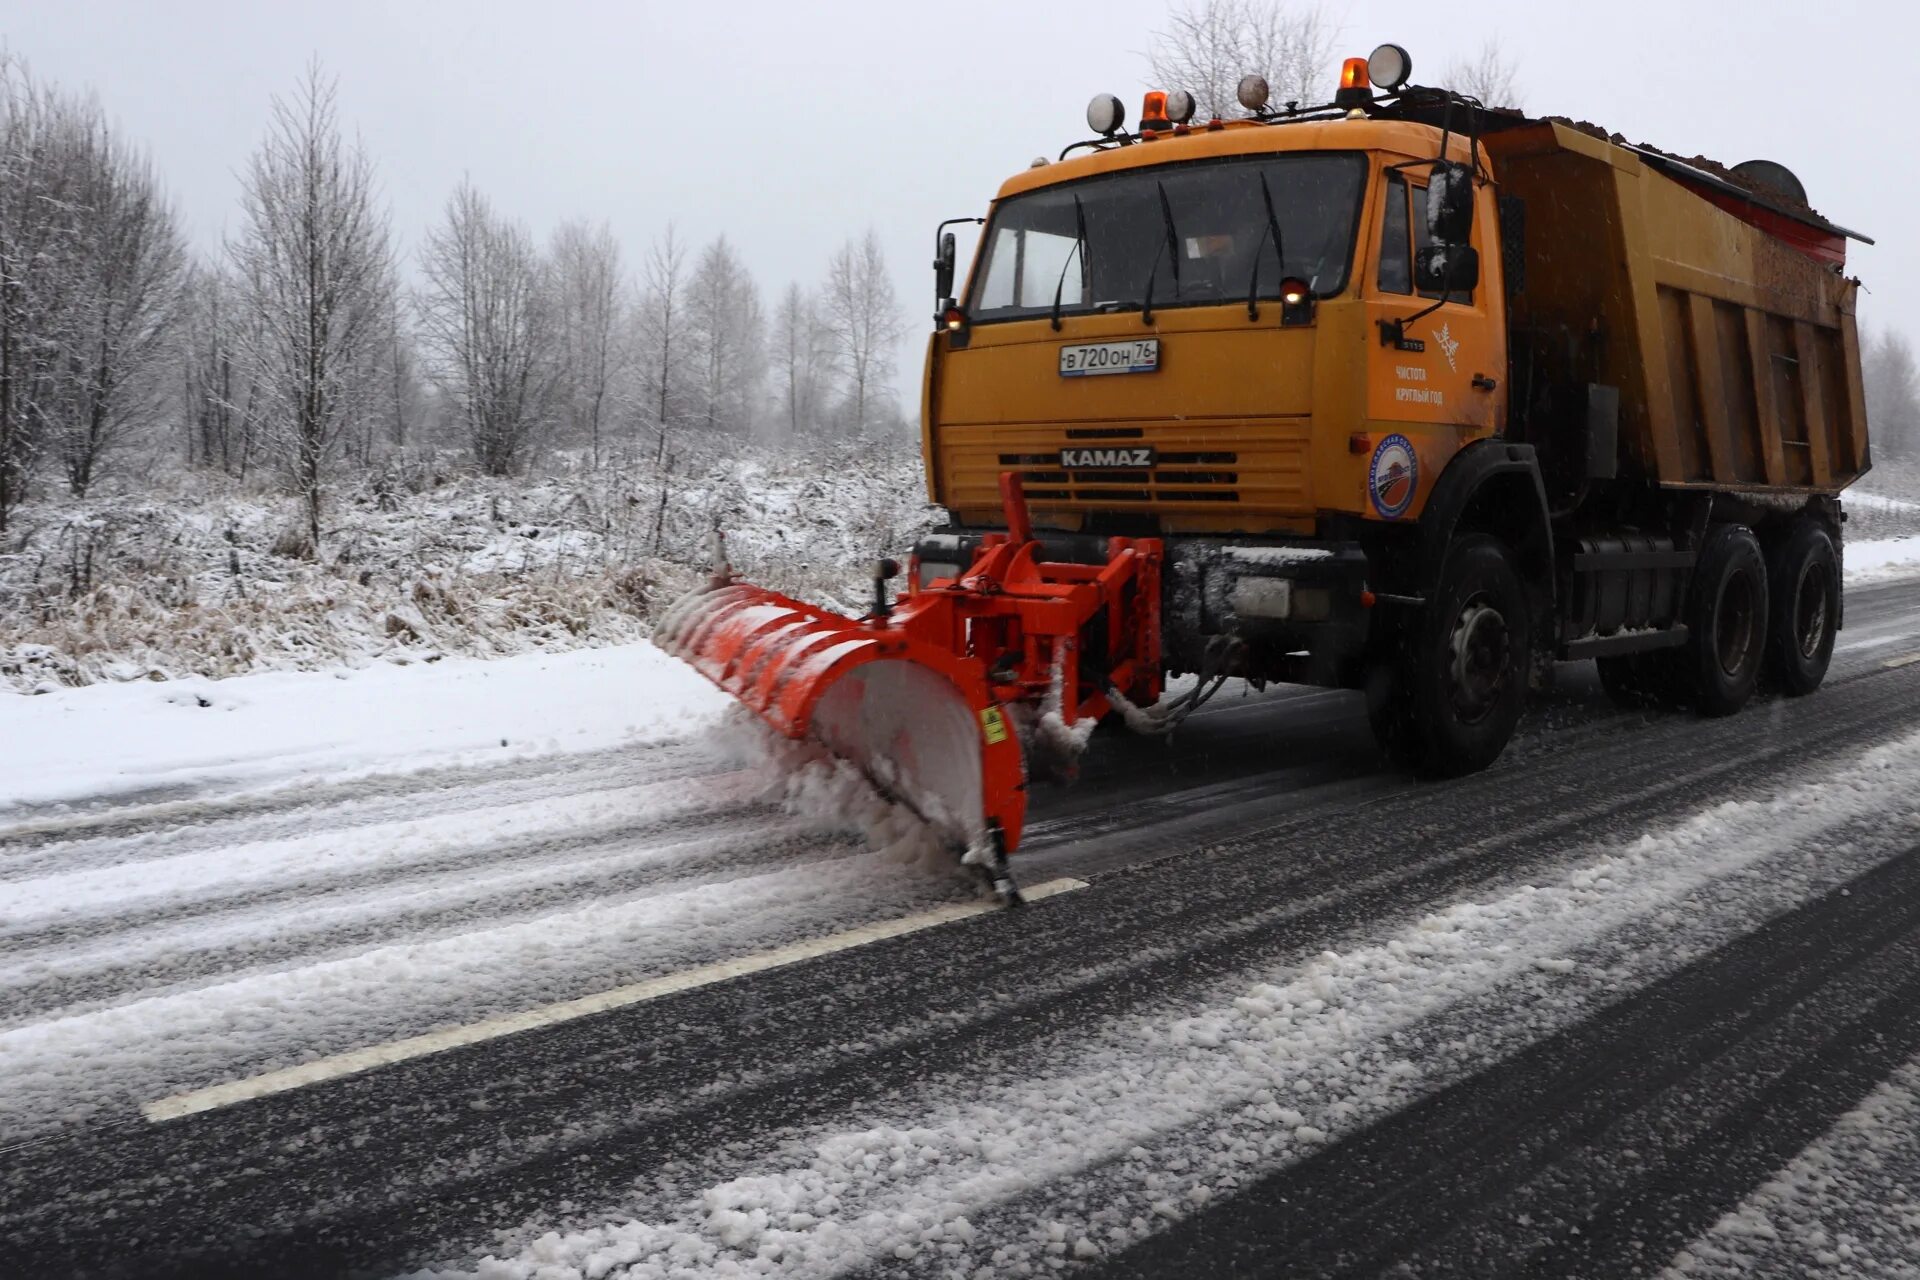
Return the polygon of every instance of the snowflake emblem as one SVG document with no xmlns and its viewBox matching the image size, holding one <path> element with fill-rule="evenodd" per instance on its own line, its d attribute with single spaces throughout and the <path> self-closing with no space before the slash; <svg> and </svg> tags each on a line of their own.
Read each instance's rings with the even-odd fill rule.
<svg viewBox="0 0 1920 1280">
<path fill-rule="evenodd" d="M 1457 372 L 1455 354 L 1460 344 L 1450 336 L 1449 325 L 1443 323 L 1436 335 L 1436 340 L 1448 362 L 1451 371 Z"/>
</svg>

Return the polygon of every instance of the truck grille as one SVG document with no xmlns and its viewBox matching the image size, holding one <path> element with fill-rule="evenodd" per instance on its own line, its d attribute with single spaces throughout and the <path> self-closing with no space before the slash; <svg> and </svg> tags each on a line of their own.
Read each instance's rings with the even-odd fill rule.
<svg viewBox="0 0 1920 1280">
<path fill-rule="evenodd" d="M 1174 501 L 1237 502 L 1238 471 L 1212 468 L 1233 467 L 1238 461 L 1237 453 L 1222 451 L 1160 452 L 1153 470 L 1106 469 L 1070 472 L 1058 469 L 1058 454 L 1003 453 L 998 456 L 1000 469 L 1020 471 L 1029 499 L 1096 503 Z M 1069 431 L 1069 438 L 1095 434 Z M 1102 432 L 1099 438 L 1115 438 Z"/>
<path fill-rule="evenodd" d="M 1244 511 L 1250 529 L 1271 530 L 1282 526 L 1275 521 L 1311 517 L 1314 510 L 1308 466 L 1311 425 L 1306 418 L 1272 418 L 1247 421 L 1213 419 L 1100 425 L 1032 424 L 965 425 L 942 429 L 934 437 L 942 503 L 983 520 L 999 508 L 998 476 L 1010 470 L 1021 475 L 1028 498 L 1053 516 L 1069 518 L 1076 514 L 1157 515 L 1177 521 L 1183 513 L 1204 520 L 1239 520 Z M 1064 468 L 1059 464 L 1062 447 L 1147 445 L 1154 450 L 1152 467 Z"/>
</svg>

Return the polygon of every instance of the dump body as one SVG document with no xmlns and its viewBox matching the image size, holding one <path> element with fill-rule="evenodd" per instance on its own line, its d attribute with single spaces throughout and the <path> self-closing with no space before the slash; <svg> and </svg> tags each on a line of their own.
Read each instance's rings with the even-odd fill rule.
<svg viewBox="0 0 1920 1280">
<path fill-rule="evenodd" d="M 1516 362 L 1515 376 L 1562 383 L 1585 381 L 1618 387 L 1621 472 L 1664 486 L 1791 494 L 1837 493 L 1870 465 L 1854 310 L 1856 285 L 1833 266 L 1717 204 L 1708 194 L 1651 165 L 1635 151 L 1554 121 L 1489 134 L 1485 141 L 1502 195 L 1523 201 L 1522 287 L 1510 294 L 1509 332 L 1535 363 Z"/>
</svg>

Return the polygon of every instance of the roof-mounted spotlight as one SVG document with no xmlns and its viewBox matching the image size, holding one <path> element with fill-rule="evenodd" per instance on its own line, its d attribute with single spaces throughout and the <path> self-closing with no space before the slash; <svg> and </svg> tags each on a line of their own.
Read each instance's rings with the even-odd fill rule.
<svg viewBox="0 0 1920 1280">
<path fill-rule="evenodd" d="M 1172 90 L 1167 93 L 1167 109 L 1168 119 L 1175 124 L 1185 124 L 1192 120 L 1196 110 L 1196 100 L 1190 92 L 1183 90 Z"/>
<path fill-rule="evenodd" d="M 1125 125 L 1125 106 L 1118 97 L 1109 93 L 1103 93 L 1093 97 L 1087 106 L 1086 117 L 1089 126 L 1095 133 L 1111 137 Z"/>
<path fill-rule="evenodd" d="M 1251 112 L 1259 113 L 1266 106 L 1270 96 L 1270 89 L 1267 79 L 1257 74 L 1248 74 L 1241 79 L 1237 88 L 1237 99 L 1241 106 Z"/>
<path fill-rule="evenodd" d="M 1412 65 L 1410 56 L 1403 47 L 1390 43 L 1383 43 L 1374 50 L 1366 61 L 1372 85 L 1386 92 L 1397 92 L 1407 84 L 1411 76 Z"/>
</svg>

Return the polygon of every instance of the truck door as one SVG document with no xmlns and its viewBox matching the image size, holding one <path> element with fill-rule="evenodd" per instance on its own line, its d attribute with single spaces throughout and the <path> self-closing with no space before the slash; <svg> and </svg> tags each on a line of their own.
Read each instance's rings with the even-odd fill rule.
<svg viewBox="0 0 1920 1280">
<path fill-rule="evenodd" d="M 1471 291 L 1456 291 L 1435 309 L 1441 295 L 1415 289 L 1414 253 L 1428 245 L 1426 176 L 1418 168 L 1388 172 L 1381 186 L 1378 247 L 1369 318 L 1373 322 L 1375 367 L 1369 381 L 1369 418 L 1377 422 L 1457 426 L 1465 429 L 1454 447 L 1496 428 L 1499 385 L 1506 372 L 1504 337 L 1486 302 L 1497 297 L 1499 253 L 1492 251 L 1492 203 L 1483 188 L 1478 194 L 1472 241 L 1480 251 L 1480 280 Z M 1379 338 L 1380 322 L 1411 321 L 1400 347 Z"/>
</svg>

